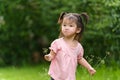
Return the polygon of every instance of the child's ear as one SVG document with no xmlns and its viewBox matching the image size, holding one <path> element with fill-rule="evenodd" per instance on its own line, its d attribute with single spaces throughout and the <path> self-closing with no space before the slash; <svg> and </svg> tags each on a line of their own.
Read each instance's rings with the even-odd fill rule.
<svg viewBox="0 0 120 80">
<path fill-rule="evenodd" d="M 81 28 L 78 28 L 76 32 L 76 33 L 80 33 L 81 32 Z"/>
<path fill-rule="evenodd" d="M 63 20 L 64 15 L 68 13 L 66 12 L 62 12 L 60 15 L 59 20 L 58 18 L 58 23 L 61 24 Z"/>
</svg>

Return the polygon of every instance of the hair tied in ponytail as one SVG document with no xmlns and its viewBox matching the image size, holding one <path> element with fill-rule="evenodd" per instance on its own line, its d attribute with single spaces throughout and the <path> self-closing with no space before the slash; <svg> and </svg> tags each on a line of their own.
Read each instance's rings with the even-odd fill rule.
<svg viewBox="0 0 120 80">
<path fill-rule="evenodd" d="M 85 13 L 81 13 L 80 16 L 81 17 L 83 22 L 86 24 L 88 23 L 89 15 L 88 17 L 87 13 L 83 12 Z"/>
<path fill-rule="evenodd" d="M 63 20 L 65 14 L 66 16 L 67 12 L 62 12 L 59 17 L 58 22 L 58 24 L 61 24 Z"/>
</svg>

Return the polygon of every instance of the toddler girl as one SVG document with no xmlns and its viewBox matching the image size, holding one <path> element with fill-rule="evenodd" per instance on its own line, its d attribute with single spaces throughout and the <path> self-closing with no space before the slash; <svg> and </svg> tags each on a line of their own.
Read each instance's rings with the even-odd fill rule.
<svg viewBox="0 0 120 80">
<path fill-rule="evenodd" d="M 51 76 L 51 80 L 76 80 L 76 76 L 75 76 L 77 65 L 78 63 L 85 67 L 91 75 L 95 74 L 96 70 L 93 68 L 91 66 L 86 60 L 86 59 L 83 58 L 84 50 L 81 44 L 80 45 L 80 41 L 83 31 L 84 31 L 84 27 L 83 18 L 84 18 L 87 24 L 88 19 L 88 15 L 85 13 L 80 14 L 74 13 L 68 13 L 64 12 L 63 14 L 62 12 L 59 18 L 58 22 L 61 26 L 60 29 L 60 33 L 59 38 L 53 41 L 50 47 L 50 53 L 46 55 L 45 54 L 45 58 L 47 61 L 51 61 L 51 62 L 48 74 Z"/>
</svg>

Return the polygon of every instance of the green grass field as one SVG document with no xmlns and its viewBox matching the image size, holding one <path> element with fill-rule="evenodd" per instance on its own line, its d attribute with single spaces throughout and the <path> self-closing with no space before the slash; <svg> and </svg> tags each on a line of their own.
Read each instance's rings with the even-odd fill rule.
<svg viewBox="0 0 120 80">
<path fill-rule="evenodd" d="M 0 80 L 50 80 L 49 77 L 48 73 L 47 75 L 48 70 L 48 66 L 50 65 L 41 64 L 43 65 L 36 66 L 32 66 L 18 67 L 10 67 L 0 68 Z M 77 80 L 120 80 L 119 73 L 120 75 L 120 69 L 116 68 L 104 68 L 106 67 L 99 68 L 97 69 L 97 73 L 92 77 L 90 76 L 86 70 L 87 69 L 81 68 L 83 67 L 78 66 L 77 73 Z"/>
</svg>

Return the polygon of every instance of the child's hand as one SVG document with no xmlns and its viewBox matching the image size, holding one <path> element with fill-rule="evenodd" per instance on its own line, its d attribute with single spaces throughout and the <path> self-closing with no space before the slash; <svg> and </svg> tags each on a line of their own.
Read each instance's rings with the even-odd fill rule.
<svg viewBox="0 0 120 80">
<path fill-rule="evenodd" d="M 52 58 L 51 54 L 48 54 L 44 56 L 45 60 L 50 61 L 52 60 Z"/>
<path fill-rule="evenodd" d="M 88 69 L 88 72 L 91 74 L 89 75 L 94 75 L 96 72 L 97 71 L 93 68 L 89 68 L 91 69 Z"/>
</svg>

